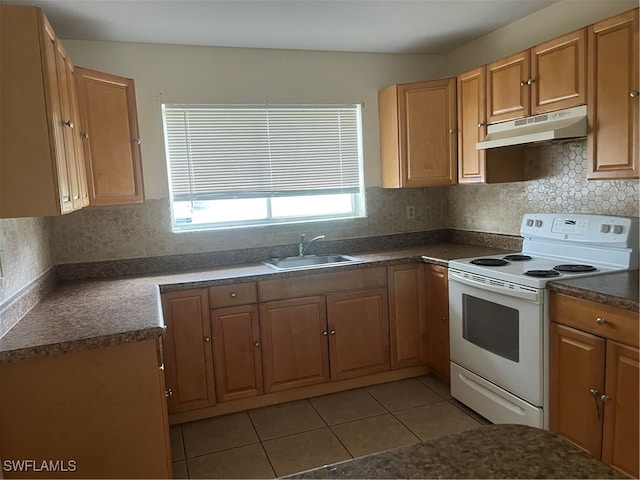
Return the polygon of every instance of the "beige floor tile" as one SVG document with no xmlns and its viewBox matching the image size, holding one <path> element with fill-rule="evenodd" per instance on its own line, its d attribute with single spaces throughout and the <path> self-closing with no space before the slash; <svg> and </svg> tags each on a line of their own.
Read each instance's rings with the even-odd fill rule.
<svg viewBox="0 0 640 480">
<path fill-rule="evenodd" d="M 173 462 L 172 466 L 173 470 L 173 479 L 189 479 L 186 460 L 182 460 L 177 462 Z"/>
<path fill-rule="evenodd" d="M 449 402 L 447 400 L 433 404 L 394 412 L 394 416 L 399 420 L 423 441 L 432 439 L 482 426 L 481 424 Z"/>
<path fill-rule="evenodd" d="M 252 422 L 261 440 L 266 440 L 325 427 L 326 424 L 307 400 L 291 402 L 255 409 L 248 412 Z"/>
<path fill-rule="evenodd" d="M 190 478 L 274 478 L 275 475 L 263 449 L 260 444 L 254 444 L 235 448 L 193 458 L 187 459 Z"/>
<path fill-rule="evenodd" d="M 172 461 L 175 462 L 185 459 L 184 444 L 183 445 L 182 429 L 180 425 L 175 425 L 170 428 L 170 441 L 171 445 Z"/>
<path fill-rule="evenodd" d="M 419 381 L 433 390 L 444 398 L 447 399 L 451 399 L 450 386 L 445 382 L 433 375 L 424 375 L 416 378 Z"/>
<path fill-rule="evenodd" d="M 346 423 L 334 426 L 332 429 L 341 442 L 345 445 L 350 454 L 355 457 L 383 451 L 402 446 L 419 443 L 420 439 L 416 436 L 391 414 L 387 414 Z"/>
<path fill-rule="evenodd" d="M 309 399 L 311 403 L 325 421 L 330 425 L 335 425 L 337 424 L 387 413 L 387 410 L 362 388 L 356 389 Z"/>
<path fill-rule="evenodd" d="M 395 411 L 433 403 L 441 401 L 442 397 L 436 393 L 431 389 L 415 379 L 407 379 L 387 383 L 370 386 L 365 388 L 374 398 L 390 411 Z"/>
<path fill-rule="evenodd" d="M 453 398 L 450 402 L 459 409 L 473 418 L 483 425 L 489 425 L 493 423 L 491 422 L 476 412 L 460 402 L 454 399 Z"/>
<path fill-rule="evenodd" d="M 182 425 L 185 450 L 187 458 L 201 455 L 259 442 L 257 435 L 246 412 L 242 412 L 234 414 L 226 415 L 188 423 Z"/>
<path fill-rule="evenodd" d="M 282 476 L 350 459 L 350 455 L 329 428 L 325 428 L 270 440 L 263 442 L 264 447 L 275 471 L 278 476 Z"/>
</svg>

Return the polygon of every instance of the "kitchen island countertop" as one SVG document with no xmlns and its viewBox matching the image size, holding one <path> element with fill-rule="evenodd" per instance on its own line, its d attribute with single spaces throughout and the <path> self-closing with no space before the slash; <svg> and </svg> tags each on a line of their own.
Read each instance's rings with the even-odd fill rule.
<svg viewBox="0 0 640 480">
<path fill-rule="evenodd" d="M 422 261 L 447 266 L 450 259 L 503 254 L 510 251 L 491 247 L 452 243 L 439 243 L 403 249 L 361 253 L 354 254 L 362 259 L 362 263 L 325 268 L 278 272 L 262 264 L 250 264 L 184 272 L 92 280 L 64 281 L 39 303 L 0 339 L 0 363 L 7 363 L 157 338 L 163 334 L 164 328 L 159 294 L 163 292 L 277 278 L 281 278 L 344 270 Z"/>
<path fill-rule="evenodd" d="M 545 430 L 521 425 L 503 425 L 484 426 L 417 444 L 357 458 L 293 475 L 285 478 L 308 479 L 348 479 L 367 478 L 371 479 L 450 478 L 576 478 L 627 478 L 621 474 L 558 436 Z"/>
</svg>

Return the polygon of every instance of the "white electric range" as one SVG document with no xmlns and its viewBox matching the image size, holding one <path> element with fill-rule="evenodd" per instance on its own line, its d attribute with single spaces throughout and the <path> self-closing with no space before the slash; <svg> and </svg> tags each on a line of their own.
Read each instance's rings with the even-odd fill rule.
<svg viewBox="0 0 640 480">
<path fill-rule="evenodd" d="M 522 251 L 506 255 L 453 260 L 449 262 L 449 295 L 451 363 L 451 395 L 495 423 L 516 423 L 548 428 L 548 296 L 545 286 L 548 281 L 604 274 L 622 270 L 638 268 L 638 218 L 582 214 L 528 214 L 523 217 L 520 232 L 524 238 Z"/>
</svg>

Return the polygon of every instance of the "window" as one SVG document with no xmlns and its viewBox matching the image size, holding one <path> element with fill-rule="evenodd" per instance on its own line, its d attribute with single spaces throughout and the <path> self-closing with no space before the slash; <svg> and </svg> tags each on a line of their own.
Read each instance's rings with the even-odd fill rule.
<svg viewBox="0 0 640 480">
<path fill-rule="evenodd" d="M 362 172 L 361 105 L 286 106 L 162 105 L 169 175 L 173 230 L 180 231 L 239 226 L 273 224 L 364 216 L 364 195 Z"/>
</svg>

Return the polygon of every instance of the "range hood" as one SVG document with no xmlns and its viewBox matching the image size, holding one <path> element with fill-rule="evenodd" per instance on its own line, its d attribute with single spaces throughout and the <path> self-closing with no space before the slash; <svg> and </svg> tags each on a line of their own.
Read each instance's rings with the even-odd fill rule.
<svg viewBox="0 0 640 480">
<path fill-rule="evenodd" d="M 477 149 L 486 149 L 552 140 L 585 137 L 587 133 L 587 107 L 585 105 L 538 115 L 521 119 L 488 125 L 487 130 L 487 135 L 484 140 L 476 144 Z"/>
</svg>

